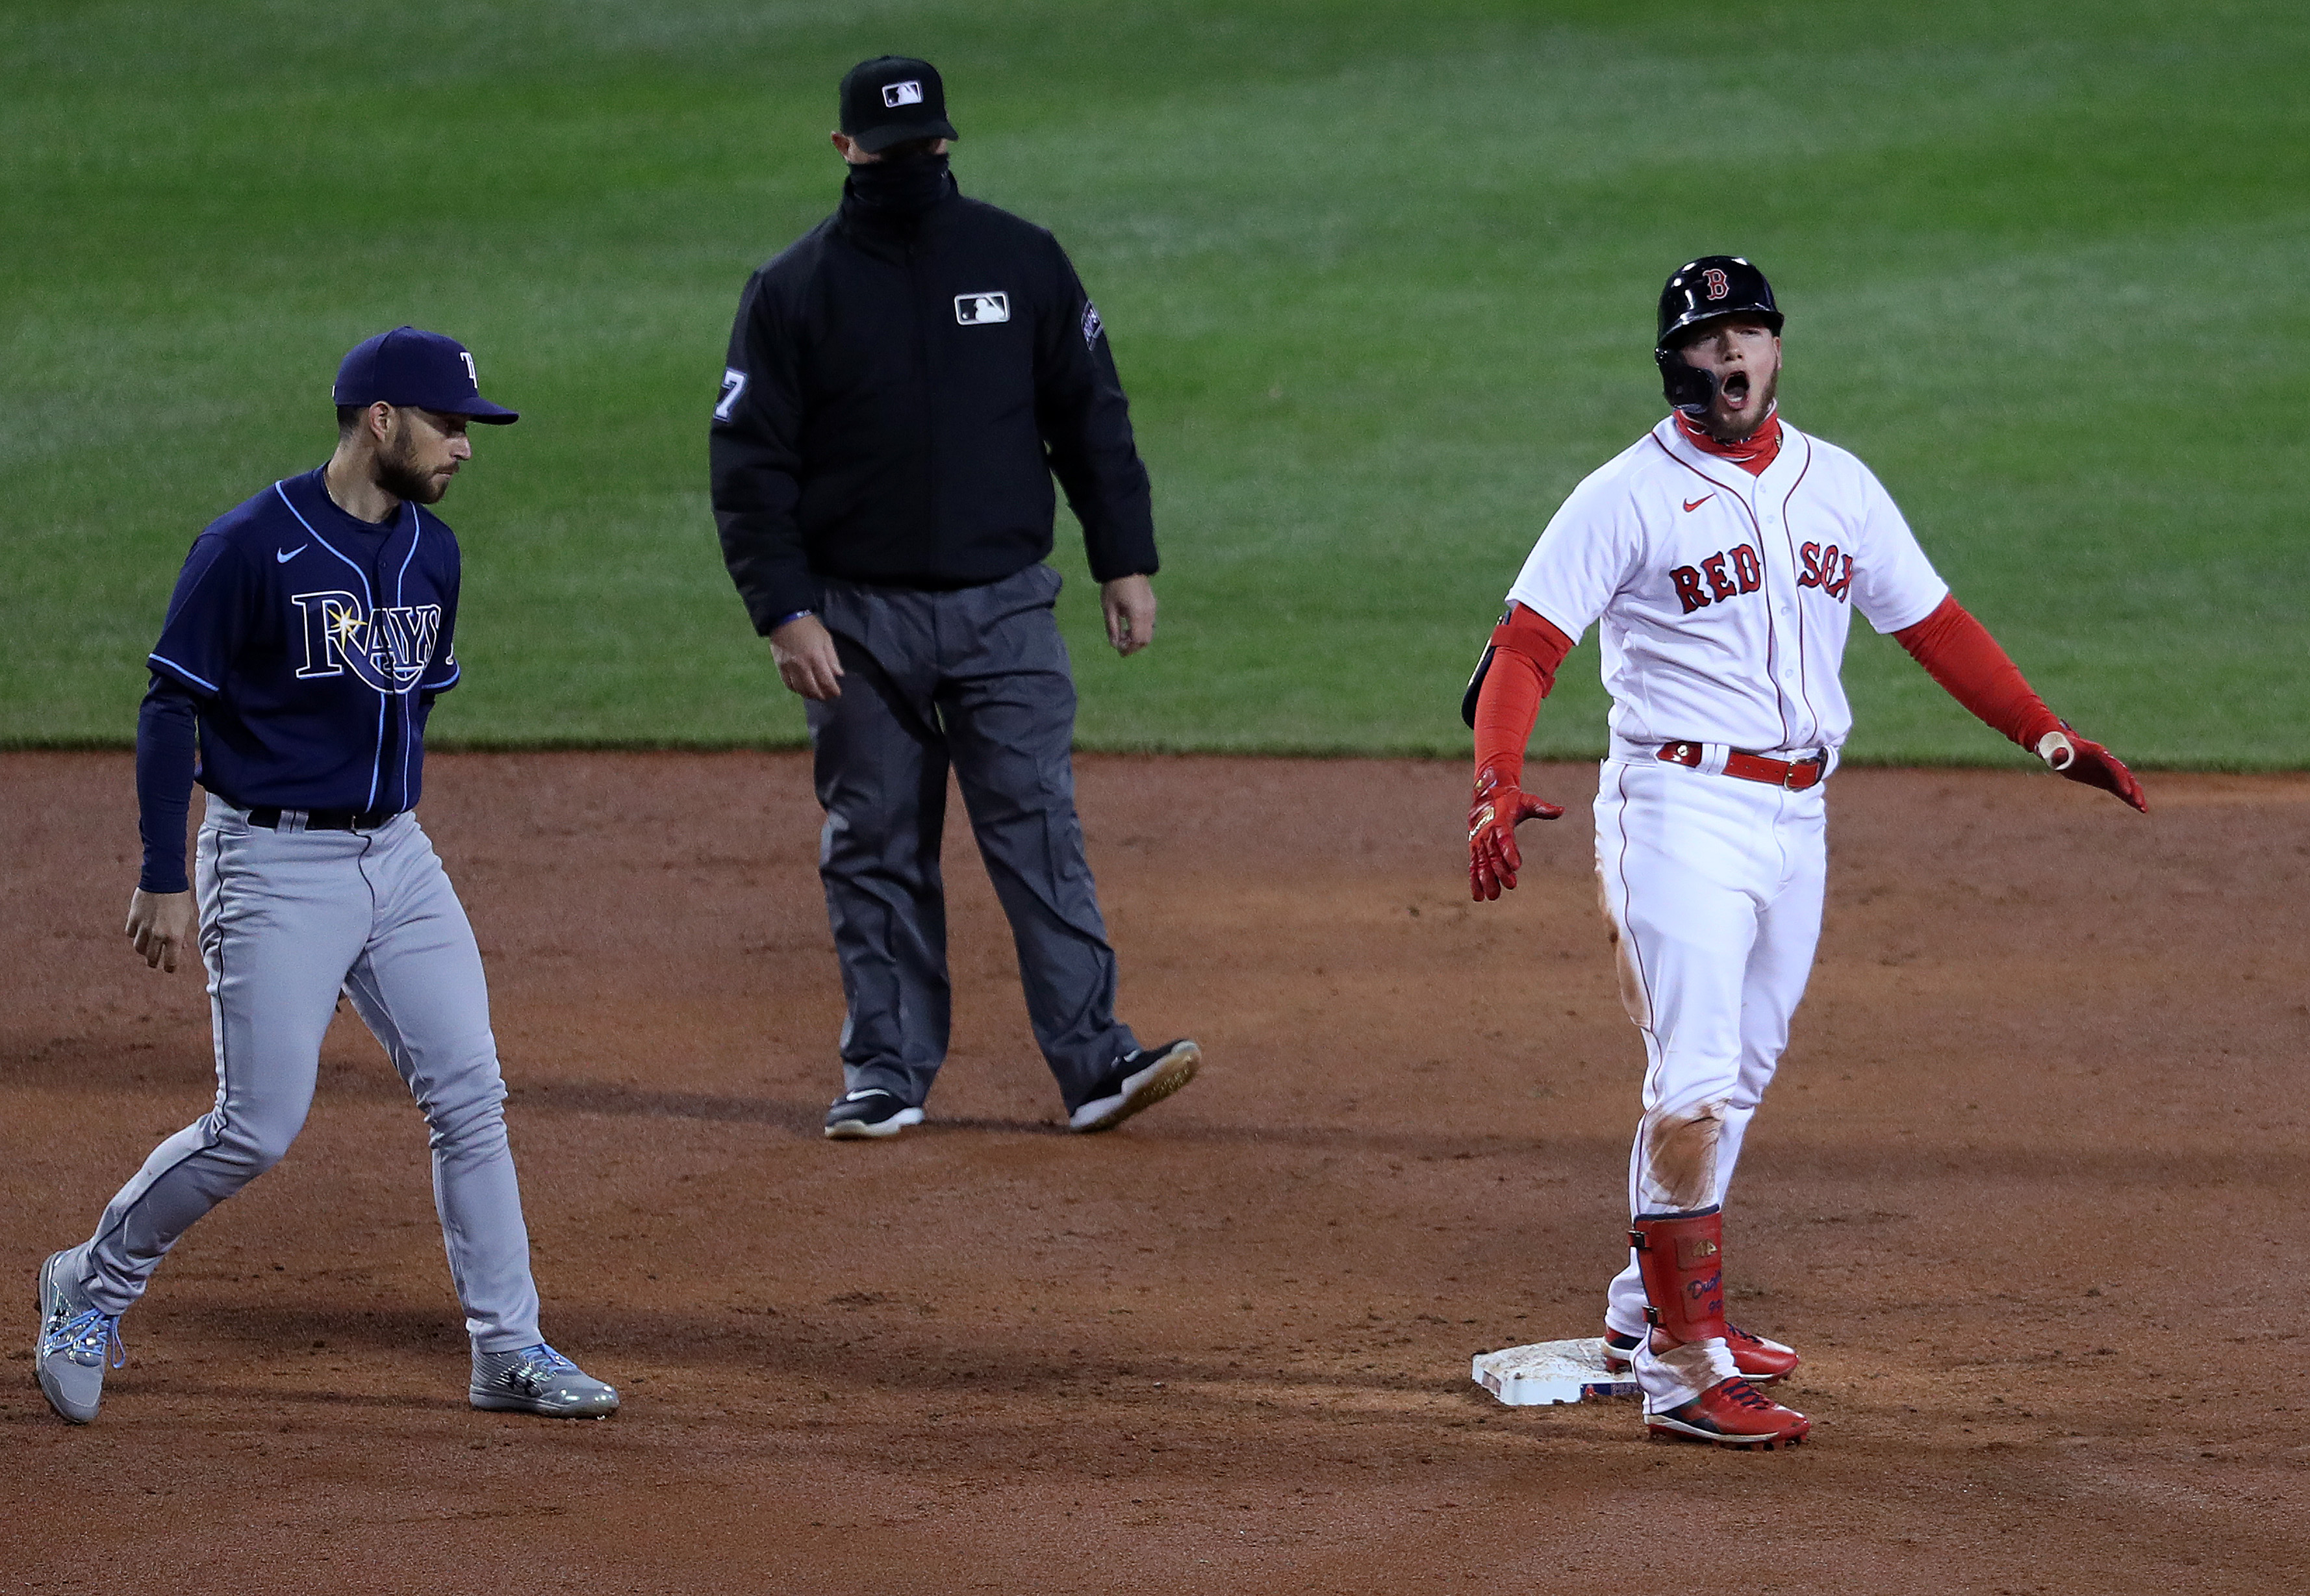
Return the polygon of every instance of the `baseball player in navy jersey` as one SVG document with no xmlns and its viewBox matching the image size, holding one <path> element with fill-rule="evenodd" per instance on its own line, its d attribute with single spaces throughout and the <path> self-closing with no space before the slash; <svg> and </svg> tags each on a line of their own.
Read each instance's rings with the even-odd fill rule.
<svg viewBox="0 0 2310 1596">
<path fill-rule="evenodd" d="M 148 965 L 172 971 L 195 933 L 209 980 L 218 1085 L 213 1109 L 161 1144 L 106 1208 L 89 1240 L 48 1257 L 39 1271 L 38 1381 L 56 1410 L 75 1423 L 97 1416 L 107 1367 L 123 1362 L 117 1327 L 168 1252 L 195 1221 L 282 1158 L 303 1124 L 315 1089 L 319 1046 L 342 991 L 381 1043 L 429 1120 L 438 1210 L 473 1349 L 469 1400 L 474 1407 L 581 1418 L 613 1412 L 618 1394 L 543 1342 L 517 1184 L 502 1116 L 504 1092 L 479 952 L 463 909 L 417 818 L 426 721 L 434 700 L 460 679 L 452 647 L 460 579 L 460 552 L 449 527 L 430 511 L 471 452 L 468 422 L 512 423 L 517 415 L 480 396 L 472 355 L 453 339 L 404 326 L 366 341 L 346 355 L 334 386 L 340 440 L 326 466 L 275 483 L 209 525 L 195 542 L 171 598 L 139 719 L 136 768 L 144 859 L 126 929 Z M 190 890 L 185 867 L 185 824 L 194 781 L 208 791 Z"/>
<path fill-rule="evenodd" d="M 1647 1065 L 1629 1175 L 1631 1262 L 1609 1286 L 1603 1314 L 1608 1362 L 1635 1374 L 1652 1432 L 1727 1446 L 1767 1449 L 1803 1440 L 1810 1421 L 1756 1389 L 1790 1375 L 1801 1360 L 1791 1348 L 1730 1325 L 1724 1313 L 1722 1212 L 1745 1132 L 1780 1056 L 1815 953 L 1825 880 L 1825 783 L 1851 725 L 1838 672 L 1853 611 L 1897 638 L 1960 703 L 2068 778 L 2100 788 L 2146 812 L 2142 790 L 2123 764 L 2047 710 L 1992 637 L 1955 602 L 1884 489 L 1854 455 L 1784 423 L 1776 408 L 1784 319 L 1764 274 L 1740 257 L 1706 256 L 1679 269 L 1662 292 L 1655 352 L 1672 415 L 1577 487 L 1546 527 L 1515 582 L 1467 697 L 1477 771 L 1469 823 L 1472 892 L 1483 901 L 1516 884 L 1516 824 L 1564 812 L 1521 790 L 1523 755 L 1539 705 L 1574 641 L 1596 622 L 1613 710 L 1594 819 L 1600 889 L 1618 951 L 1622 997 L 1645 1041 Z"/>
</svg>

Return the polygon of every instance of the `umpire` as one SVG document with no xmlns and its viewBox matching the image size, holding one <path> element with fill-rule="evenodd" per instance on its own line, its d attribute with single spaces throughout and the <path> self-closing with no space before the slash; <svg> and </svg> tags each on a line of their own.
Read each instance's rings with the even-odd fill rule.
<svg viewBox="0 0 2310 1596">
<path fill-rule="evenodd" d="M 1081 526 L 1111 644 L 1127 656 L 1151 641 L 1156 611 L 1151 491 L 1099 317 L 1055 239 L 1041 228 L 960 194 L 948 169 L 949 124 L 940 74 L 925 61 L 889 56 L 860 64 L 842 80 L 836 146 L 850 169 L 838 211 L 753 274 L 742 295 L 710 437 L 712 497 L 726 566 L 788 689 L 806 698 L 817 795 L 826 815 L 819 862 L 848 1008 L 840 1044 L 847 1087 L 825 1120 L 828 1137 L 887 1137 L 916 1123 L 948 1045 L 951 1000 L 940 852 L 950 763 L 1015 940 L 1031 1025 L 1078 1132 L 1107 1130 L 1188 1082 L 1201 1058 L 1192 1040 L 1144 1049 L 1113 1013 L 1117 978 L 1074 810 L 1071 750 L 1076 695 L 1052 611 L 1062 580 L 1044 561 L 1053 547 L 1055 473 Z"/>
</svg>

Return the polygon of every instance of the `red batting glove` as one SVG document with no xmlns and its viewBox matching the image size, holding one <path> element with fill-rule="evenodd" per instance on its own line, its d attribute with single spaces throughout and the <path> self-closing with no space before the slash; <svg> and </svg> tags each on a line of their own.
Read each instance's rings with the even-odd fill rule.
<svg viewBox="0 0 2310 1596">
<path fill-rule="evenodd" d="M 2149 811 L 2142 787 L 2128 768 L 2106 748 L 2076 734 L 2065 721 L 2061 723 L 2061 730 L 2048 733 L 2038 741 L 2036 751 L 2057 775 L 2113 794 L 2140 812 L 2146 813 Z"/>
<path fill-rule="evenodd" d="M 1472 899 L 1479 901 L 1497 900 L 1503 889 L 1514 889 L 1521 862 L 1514 828 L 1526 819 L 1556 820 L 1565 812 L 1562 808 L 1531 796 L 1486 766 L 1476 782 L 1469 816 L 1470 876 Z"/>
</svg>

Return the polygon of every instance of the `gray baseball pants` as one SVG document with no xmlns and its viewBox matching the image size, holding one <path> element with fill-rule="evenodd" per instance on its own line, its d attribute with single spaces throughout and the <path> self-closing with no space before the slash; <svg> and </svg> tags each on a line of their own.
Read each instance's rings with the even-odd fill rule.
<svg viewBox="0 0 2310 1596">
<path fill-rule="evenodd" d="M 1117 965 L 1107 938 L 1074 805 L 1071 750 L 1076 701 L 1065 646 L 1052 615 L 1061 577 L 1039 562 L 994 584 L 947 592 L 886 588 L 827 580 L 820 616 L 833 635 L 845 675 L 838 700 L 808 705 L 817 795 L 826 813 L 820 866 L 848 1008 L 840 1044 L 847 1089 L 886 1089 L 912 1106 L 923 1104 L 948 1050 L 951 1002 L 940 854 L 950 766 L 954 771 L 981 854 L 1012 928 L 1033 1032 L 1070 1111 L 1096 1096 L 1116 1060 L 1139 1044 L 1114 1017 Z"/>
<path fill-rule="evenodd" d="M 278 830 L 250 826 L 245 813 L 211 794 L 197 842 L 195 876 L 201 947 L 212 1003 L 218 1089 L 213 1110 L 162 1143 L 110 1202 L 80 1259 L 87 1299 L 108 1313 L 124 1313 L 140 1298 L 162 1258 L 194 1222 L 281 1159 L 304 1124 L 315 1089 L 319 1050 L 341 988 L 383 1046 L 429 1121 L 436 1196 L 453 1281 L 476 1348 L 499 1352 L 541 1342 L 525 1226 L 501 1110 L 504 1095 L 480 956 L 467 916 L 414 813 L 403 813 L 373 832 L 301 831 L 291 811 Z"/>
</svg>

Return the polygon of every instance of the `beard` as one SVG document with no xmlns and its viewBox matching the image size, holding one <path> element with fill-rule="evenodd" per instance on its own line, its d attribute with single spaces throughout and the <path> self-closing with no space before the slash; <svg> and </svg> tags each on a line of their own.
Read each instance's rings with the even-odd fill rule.
<svg viewBox="0 0 2310 1596">
<path fill-rule="evenodd" d="M 374 481 L 378 488 L 400 499 L 429 506 L 439 502 L 445 495 L 449 477 L 426 473 L 418 467 L 413 446 L 405 431 L 379 450 L 375 459 Z"/>
<path fill-rule="evenodd" d="M 1731 374 L 1712 401 L 1702 425 L 1720 443 L 1740 443 L 1754 434 L 1773 412 L 1776 397 L 1778 370 L 1759 377 L 1744 369 Z M 1738 415 L 1727 413 L 1724 406 L 1724 389 L 1734 384 L 1743 384 L 1748 403 Z"/>
</svg>

